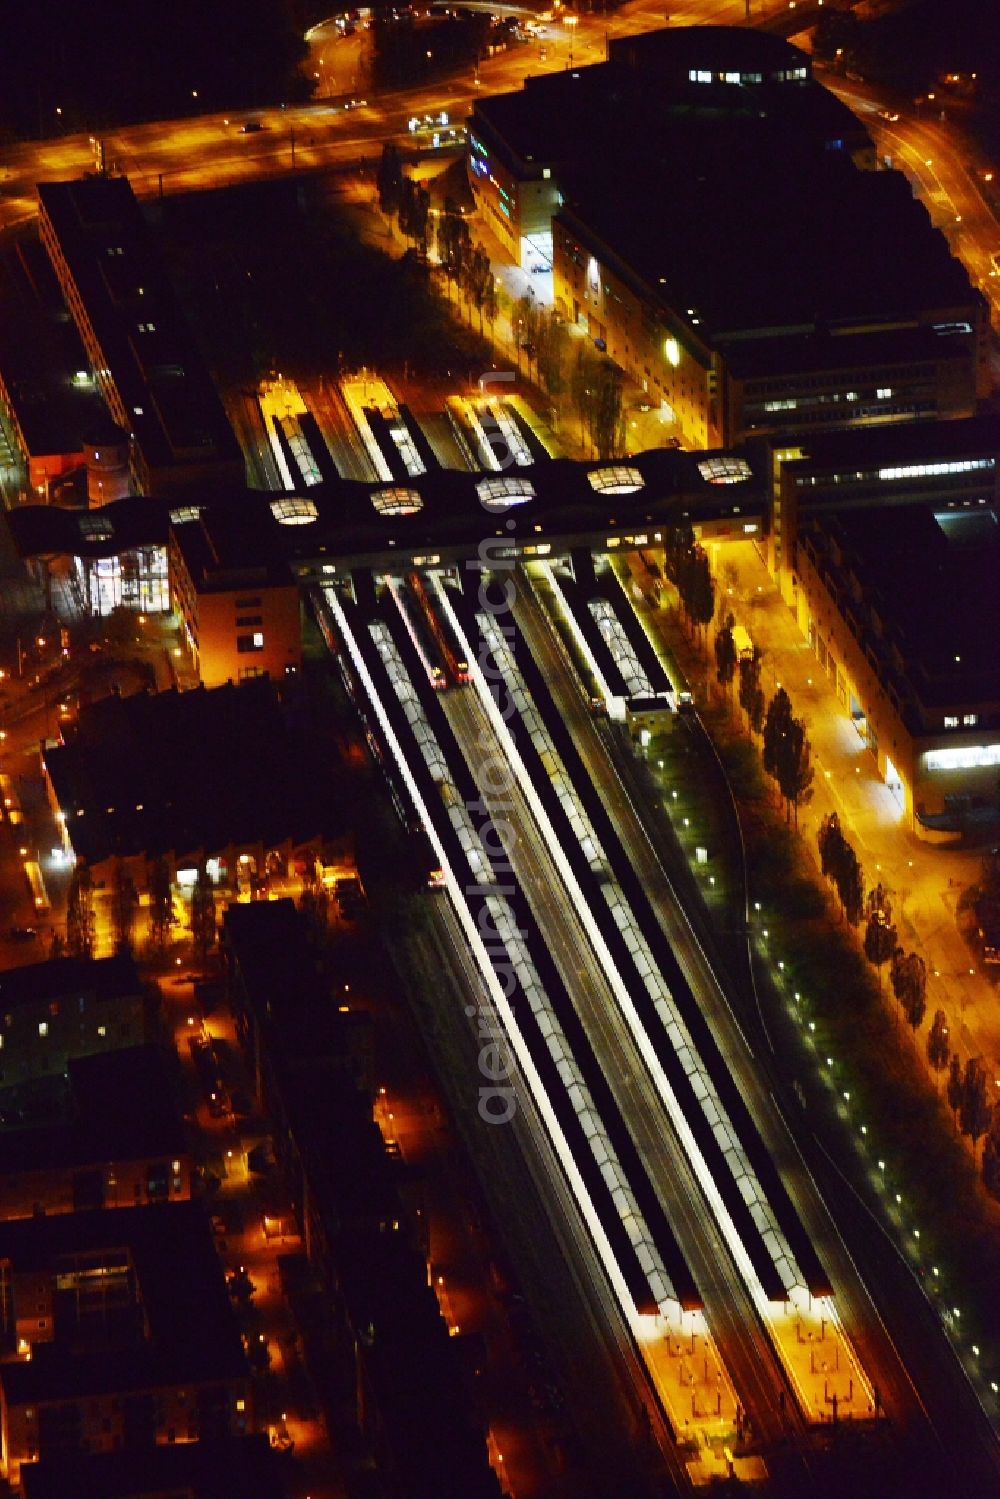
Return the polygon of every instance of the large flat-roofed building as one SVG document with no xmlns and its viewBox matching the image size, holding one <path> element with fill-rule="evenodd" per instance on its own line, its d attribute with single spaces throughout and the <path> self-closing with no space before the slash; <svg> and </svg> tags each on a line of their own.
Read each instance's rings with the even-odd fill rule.
<svg viewBox="0 0 1000 1499">
<path fill-rule="evenodd" d="M 199 1203 L 181 1203 L 140 1208 L 55 1215 L 0 1222 L 0 1468 L 16 1482 L 19 1464 L 74 1453 L 94 1453 L 240 1434 L 251 1427 L 250 1377 L 206 1214 Z"/>
<path fill-rule="evenodd" d="M 768 563 L 787 601 L 791 602 L 798 525 L 824 511 L 851 509 L 891 510 L 901 505 L 927 504 L 938 510 L 995 507 L 1000 503 L 1000 417 L 986 415 L 948 422 L 925 422 L 832 433 L 817 431 L 790 434 L 771 443 L 773 490 L 767 533 Z"/>
<path fill-rule="evenodd" d="M 521 92 L 477 101 L 469 128 L 469 169 L 477 204 L 513 259 L 551 259 L 555 304 L 677 421 L 687 445 L 706 448 L 800 427 L 832 428 L 971 414 L 988 387 L 986 305 L 898 172 L 876 170 L 872 145 L 856 117 L 811 79 L 808 57 L 781 39 L 736 28 L 682 28 L 615 42 L 608 63 L 529 80 Z"/>
<path fill-rule="evenodd" d="M 72 181 L 39 184 L 39 231 L 99 388 L 116 425 L 131 436 L 131 473 L 136 492 L 175 495 L 207 482 L 242 483 L 245 467 L 228 419 L 160 261 L 149 228 L 127 180 L 100 175 Z"/>
<path fill-rule="evenodd" d="M 287 860 L 295 849 L 315 848 L 344 834 L 345 814 L 336 772 L 317 745 L 299 697 L 262 679 L 236 687 L 111 696 L 82 708 L 73 740 L 45 750 L 44 769 L 50 801 L 62 818 L 68 849 L 90 866 L 95 880 L 112 880 L 115 859 L 129 860 L 137 888 L 145 888 L 149 861 L 164 856 L 178 878 L 206 859 L 211 876 L 235 885 L 239 864 L 263 875 L 267 854 L 278 851 Z"/>
<path fill-rule="evenodd" d="M 800 626 L 905 815 L 923 835 L 954 835 L 998 819 L 997 779 L 1000 772 L 1000 510 L 1000 419 L 984 418 L 793 438 L 777 450 L 769 561 Z"/>
</svg>

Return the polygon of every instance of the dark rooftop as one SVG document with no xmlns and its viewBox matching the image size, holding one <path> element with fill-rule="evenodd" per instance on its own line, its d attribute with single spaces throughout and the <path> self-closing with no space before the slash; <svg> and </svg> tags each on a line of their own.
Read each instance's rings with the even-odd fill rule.
<svg viewBox="0 0 1000 1499">
<path fill-rule="evenodd" d="M 335 767 L 322 763 L 313 732 L 298 716 L 300 702 L 293 684 L 281 690 L 264 678 L 235 686 L 105 698 L 82 709 L 73 742 L 46 750 L 45 761 L 75 852 L 94 864 L 112 855 L 218 854 L 231 845 L 301 843 L 342 832 L 343 818 Z"/>
<path fill-rule="evenodd" d="M 911 504 L 890 508 L 857 508 L 806 516 L 802 528 L 803 541 L 813 537 L 822 554 L 829 555 L 829 538 L 837 544 L 844 557 L 836 572 L 851 570 L 906 664 L 907 680 L 924 708 L 991 704 L 1000 706 L 1000 586 L 1000 520 L 994 505 L 969 511 Z"/>
<path fill-rule="evenodd" d="M 812 431 L 801 434 L 784 435 L 773 443 L 782 448 L 799 447 L 804 456 L 785 465 L 801 484 L 810 473 L 876 465 L 889 466 L 970 457 L 993 457 L 1000 460 L 1000 416 L 984 415 L 949 421 L 932 421 L 879 425 L 832 432 Z"/>
<path fill-rule="evenodd" d="M 25 1499 L 166 1499 L 280 1499 L 287 1492 L 277 1473 L 281 1460 L 270 1447 L 266 1433 L 226 1440 L 203 1440 L 88 1456 L 69 1454 L 22 1466 L 19 1473 Z"/>
<path fill-rule="evenodd" d="M 771 32 L 740 26 L 672 26 L 671 27 L 613 40 L 610 45 L 611 60 L 621 59 L 634 68 L 648 68 L 660 74 L 677 68 L 686 75 L 689 70 L 760 72 L 764 75 L 804 67 L 811 72 L 811 60 L 784 37 Z"/>
<path fill-rule="evenodd" d="M 262 1024 L 272 1019 L 281 1024 L 289 1009 L 329 1002 L 329 987 L 314 949 L 307 940 L 307 923 L 290 898 L 282 898 L 262 903 L 232 904 L 227 907 L 224 923 L 228 944 L 237 956 L 248 999 Z"/>
<path fill-rule="evenodd" d="M 662 284 L 668 305 L 695 311 L 697 332 L 721 343 L 750 331 L 776 335 L 912 318 L 922 313 L 946 315 L 974 308 L 981 300 L 900 172 L 859 172 L 839 155 L 817 158 L 806 168 L 769 149 L 764 130 L 747 123 L 721 133 L 690 120 L 663 158 L 650 156 L 628 167 L 574 174 L 559 221 L 588 230 L 613 248 L 654 291 Z M 638 204 L 668 201 L 670 217 L 636 211 Z"/>
<path fill-rule="evenodd" d="M 132 496 L 92 509 L 57 506 L 23 506 L 7 513 L 6 519 L 16 545 L 23 555 L 35 555 L 52 547 L 64 555 L 97 556 L 115 555 L 140 546 L 166 545 L 169 535 L 169 502 L 148 496 Z"/>
<path fill-rule="evenodd" d="M 43 214 L 50 221 L 144 455 L 152 468 L 212 462 L 233 466 L 234 475 L 242 474 L 242 462 L 232 429 L 161 264 L 143 214 L 126 178 L 94 176 L 73 181 L 41 183 L 38 188 Z"/>
<path fill-rule="evenodd" d="M 32 236 L 0 253 L 0 378 L 8 394 L 29 458 L 81 452 L 90 428 L 99 421 L 105 408 L 89 374 L 89 365 L 75 326 L 64 310 L 51 267 L 37 239 Z M 75 378 L 82 372 L 88 377 L 82 382 Z"/>
<path fill-rule="evenodd" d="M 221 1266 L 202 1204 L 181 1203 L 61 1214 L 0 1222 L 0 1263 L 8 1262 L 15 1272 L 56 1273 L 64 1256 L 127 1249 L 133 1266 L 147 1331 L 113 1339 L 112 1346 L 75 1348 L 60 1341 L 58 1316 L 56 1342 L 34 1344 L 31 1360 L 0 1364 L 0 1382 L 8 1405 L 152 1389 L 175 1383 L 237 1379 L 248 1373 Z"/>
<path fill-rule="evenodd" d="M 288 586 L 294 582 L 288 561 L 275 550 L 261 547 L 259 527 L 253 523 L 256 517 L 248 514 L 237 503 L 227 506 L 212 507 L 211 511 L 173 527 L 173 536 L 190 578 L 199 593 L 230 590 L 235 586 Z"/>
<path fill-rule="evenodd" d="M 748 380 L 798 373 L 828 373 L 832 375 L 857 368 L 861 363 L 882 367 L 887 371 L 921 362 L 929 364 L 951 359 L 969 364 L 969 349 L 965 337 L 935 332 L 932 326 L 898 327 L 869 333 L 822 329 L 810 334 L 763 337 L 729 344 L 726 361 L 734 376 Z"/>
<path fill-rule="evenodd" d="M 96 959 L 59 958 L 6 970 L 0 976 L 0 1003 L 5 1009 L 23 1003 L 64 1000 L 72 996 L 98 996 L 104 1000 L 136 996 L 142 992 L 142 983 L 132 956 L 126 953 Z"/>
<path fill-rule="evenodd" d="M 67 1114 L 58 1120 L 0 1133 L 0 1178 L 23 1172 L 54 1168 L 72 1168 L 117 1160 L 172 1159 L 188 1152 L 185 1130 L 173 1099 L 173 1076 L 176 1058 L 159 1047 L 145 1045 L 68 1060 Z"/>
</svg>

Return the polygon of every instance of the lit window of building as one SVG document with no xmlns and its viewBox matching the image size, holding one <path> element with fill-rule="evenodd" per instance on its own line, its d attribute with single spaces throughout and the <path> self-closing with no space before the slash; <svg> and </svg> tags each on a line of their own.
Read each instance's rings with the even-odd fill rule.
<svg viewBox="0 0 1000 1499">
<path fill-rule="evenodd" d="M 275 519 L 282 525 L 305 525 L 314 523 L 318 519 L 319 513 L 318 508 L 313 500 L 300 496 L 283 496 L 271 502 L 271 510 Z"/>
<path fill-rule="evenodd" d="M 78 518 L 78 523 L 81 534 L 88 539 L 102 541 L 111 540 L 114 534 L 114 530 L 111 520 L 105 515 L 99 512 L 83 513 Z"/>
<path fill-rule="evenodd" d="M 370 496 L 372 504 L 378 514 L 386 516 L 402 516 L 417 513 L 423 508 L 423 498 L 417 490 L 410 488 L 393 486 L 373 490 Z"/>
<path fill-rule="evenodd" d="M 965 472 L 994 469 L 996 460 L 992 458 L 957 460 L 891 467 L 883 467 L 878 470 L 878 478 L 884 481 L 901 480 L 948 475 Z"/>
<path fill-rule="evenodd" d="M 619 495 L 636 492 L 644 487 L 644 480 L 638 468 L 625 465 L 611 465 L 589 471 L 587 477 L 592 487 L 597 493 Z"/>
<path fill-rule="evenodd" d="M 501 511 L 535 498 L 536 492 L 530 480 L 513 476 L 488 477 L 476 483 L 476 491 L 480 502 L 488 511 Z"/>
<path fill-rule="evenodd" d="M 732 484 L 748 480 L 753 476 L 750 466 L 745 459 L 725 456 L 717 456 L 698 461 L 698 469 L 703 479 L 712 484 Z"/>
<path fill-rule="evenodd" d="M 927 770 L 934 771 L 987 768 L 1000 765 L 1000 742 L 989 745 L 957 747 L 953 749 L 943 749 L 926 752 L 926 762 Z"/>
</svg>

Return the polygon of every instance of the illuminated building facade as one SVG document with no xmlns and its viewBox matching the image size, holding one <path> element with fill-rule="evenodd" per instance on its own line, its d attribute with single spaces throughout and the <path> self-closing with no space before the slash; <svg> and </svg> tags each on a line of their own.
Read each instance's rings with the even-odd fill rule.
<svg viewBox="0 0 1000 1499">
<path fill-rule="evenodd" d="M 176 511 L 169 547 L 171 595 L 202 684 L 211 687 L 267 676 L 276 680 L 300 670 L 302 656 L 302 631 L 300 591 L 288 565 L 279 559 L 264 563 L 259 548 L 252 558 L 247 555 L 245 529 L 238 523 L 225 525 L 206 511 Z"/>
<path fill-rule="evenodd" d="M 548 214 L 553 298 L 563 317 L 617 363 L 694 447 L 718 447 L 803 426 L 826 430 L 972 413 L 988 386 L 986 306 L 899 173 L 877 170 L 873 143 L 852 113 L 812 80 L 809 58 L 782 39 L 734 27 L 679 28 L 614 42 L 608 63 L 528 80 L 522 92 L 477 101 L 469 125 L 469 173 L 478 204 L 513 258 L 523 265 L 537 252 Z"/>
<path fill-rule="evenodd" d="M 1000 421 L 993 417 L 852 433 L 805 435 L 775 450 L 775 493 L 769 548 L 771 568 L 816 658 L 907 820 L 925 837 L 952 837 L 996 816 L 1000 755 L 1000 590 Z"/>
<path fill-rule="evenodd" d="M 21 1464 L 70 1452 L 108 1453 L 119 1447 L 155 1448 L 156 1444 L 224 1438 L 250 1429 L 252 1400 L 251 1381 L 208 1222 L 201 1203 L 179 1202 L 145 1207 L 55 1214 L 0 1222 L 0 1470 L 16 1484 Z"/>
</svg>

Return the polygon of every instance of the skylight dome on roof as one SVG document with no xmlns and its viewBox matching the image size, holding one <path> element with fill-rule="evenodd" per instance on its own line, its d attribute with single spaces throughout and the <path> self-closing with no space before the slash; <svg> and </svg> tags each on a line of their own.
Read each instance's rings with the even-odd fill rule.
<svg viewBox="0 0 1000 1499">
<path fill-rule="evenodd" d="M 536 497 L 536 491 L 530 480 L 511 475 L 487 477 L 479 481 L 476 486 L 477 497 L 485 509 L 492 511 L 503 511 L 515 505 L 522 504 Z"/>
<path fill-rule="evenodd" d="M 279 523 L 285 525 L 304 525 L 313 523 L 318 519 L 319 511 L 314 501 L 308 498 L 299 496 L 283 496 L 271 502 L 272 514 Z"/>
<path fill-rule="evenodd" d="M 88 539 L 102 541 L 112 540 L 114 533 L 114 528 L 110 517 L 99 512 L 89 512 L 80 515 L 77 520 L 81 534 Z"/>
<path fill-rule="evenodd" d="M 635 492 L 643 488 L 645 480 L 637 468 L 626 465 L 609 465 L 604 467 L 590 471 L 587 476 L 592 487 L 598 494 L 621 495 Z"/>
<path fill-rule="evenodd" d="M 373 490 L 370 495 L 371 501 L 377 513 L 384 516 L 402 516 L 417 513 L 423 508 L 423 500 L 420 492 L 412 488 L 400 486 L 391 486 Z"/>
<path fill-rule="evenodd" d="M 703 479 L 712 484 L 730 484 L 742 482 L 752 478 L 752 472 L 749 464 L 744 459 L 725 456 L 705 458 L 697 463 L 698 469 Z"/>
</svg>

